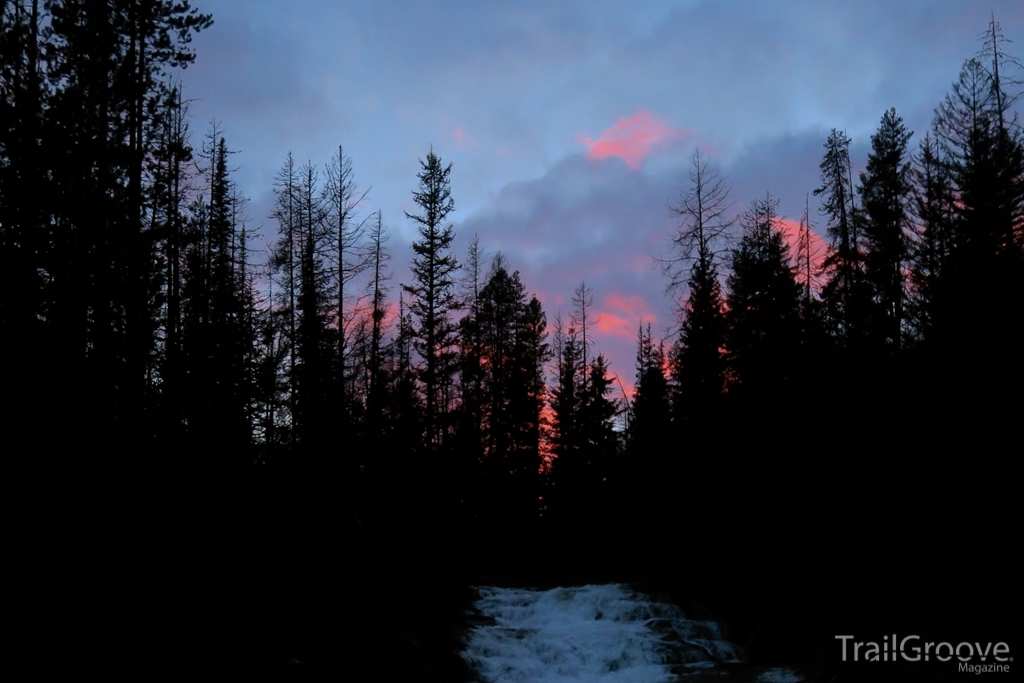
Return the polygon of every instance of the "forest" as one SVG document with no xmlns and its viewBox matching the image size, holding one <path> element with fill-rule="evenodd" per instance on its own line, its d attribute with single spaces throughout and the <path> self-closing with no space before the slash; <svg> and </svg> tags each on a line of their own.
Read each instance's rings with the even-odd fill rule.
<svg viewBox="0 0 1024 683">
<path fill-rule="evenodd" d="M 752 658 L 799 660 L 835 670 L 833 636 L 841 627 L 957 626 L 1005 638 L 1016 595 L 1011 566 L 965 553 L 967 546 L 999 556 L 1015 541 L 1010 455 L 1019 439 L 1024 261 L 1024 135 L 1018 115 L 1024 73 L 993 18 L 924 132 L 908 130 L 895 108 L 882 113 L 866 160 L 850 160 L 850 138 L 838 127 L 823 140 L 819 187 L 810 187 L 797 241 L 788 242 L 771 192 L 735 212 L 727 180 L 700 149 L 671 208 L 678 226 L 659 264 L 678 314 L 676 335 L 661 338 L 637 320 L 635 377 L 629 394 L 619 387 L 594 339 L 593 288 L 581 281 L 566 312 L 546 311 L 509 259 L 474 238 L 466 255 L 454 253 L 452 165 L 430 148 L 409 180 L 417 238 L 408 256 L 389 246 L 389 223 L 369 205 L 342 144 L 319 167 L 284 157 L 274 185 L 275 207 L 260 235 L 232 176 L 232 149 L 217 123 L 196 136 L 181 73 L 195 58 L 190 40 L 214 21 L 185 0 L 4 0 L 0 14 L 0 333 L 5 353 L 6 443 L 12 485 L 27 484 L 26 531 L 42 604 L 27 633 L 42 660 L 134 678 L 276 679 L 301 661 L 311 681 L 344 670 L 358 680 L 428 673 L 442 681 L 472 676 L 456 656 L 461 612 L 480 581 L 539 584 L 636 580 L 727 621 Z M 412 263 L 408 283 L 392 277 L 398 257 Z M 677 549 L 702 547 L 702 561 L 679 561 Z M 826 252 L 813 254 L 812 230 L 825 237 Z M 843 680 L 860 680 L 861 672 L 839 668 Z"/>
</svg>

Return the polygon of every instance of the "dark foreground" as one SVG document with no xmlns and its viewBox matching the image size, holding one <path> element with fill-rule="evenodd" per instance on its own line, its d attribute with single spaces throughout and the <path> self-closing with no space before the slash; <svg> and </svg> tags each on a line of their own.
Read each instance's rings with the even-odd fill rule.
<svg viewBox="0 0 1024 683">
<path fill-rule="evenodd" d="M 12 461 L 33 462 L 15 482 L 28 482 L 14 527 L 24 545 L 12 556 L 28 573 L 11 586 L 28 609 L 19 623 L 19 655 L 44 672 L 96 673 L 106 680 L 275 681 L 468 681 L 474 674 L 458 654 L 475 585 L 553 586 L 626 581 L 656 599 L 678 603 L 690 617 L 716 620 L 753 663 L 793 666 L 815 681 L 959 680 L 956 662 L 843 662 L 837 634 L 880 643 L 884 637 L 918 635 L 922 642 L 1006 642 L 1014 656 L 1019 608 L 1019 487 L 998 441 L 986 443 L 985 434 L 1005 434 L 1020 416 L 999 412 L 956 429 L 952 412 L 921 430 L 933 436 L 878 444 L 879 430 L 865 430 L 846 444 L 821 447 L 810 430 L 804 454 L 771 452 L 761 436 L 679 450 L 679 471 L 659 488 L 631 498 L 610 491 L 584 515 L 552 515 L 528 524 L 466 518 L 437 504 L 439 484 L 419 477 L 406 481 L 406 489 L 339 487 L 328 479 L 304 478 L 274 465 L 196 479 L 206 452 L 192 452 L 121 423 L 105 426 L 84 408 L 72 429 L 55 433 L 29 403 L 12 421 L 36 437 L 36 446 L 10 450 Z M 57 405 L 64 416 L 79 407 Z"/>
<path fill-rule="evenodd" d="M 93 497 L 91 508 L 75 506 L 45 542 L 38 629 L 30 631 L 44 667 L 97 673 L 108 679 L 224 681 L 331 680 L 473 680 L 473 673 L 458 655 L 475 585 L 548 586 L 627 581 L 660 600 L 676 602 L 693 618 L 717 619 L 753 663 L 796 666 L 812 680 L 953 680 L 959 676 L 954 663 L 841 662 L 838 634 L 878 642 L 891 634 L 920 636 L 922 641 L 1008 642 L 1019 596 L 1008 490 L 997 478 L 988 479 L 987 495 L 952 495 L 948 475 L 908 490 L 908 480 L 872 483 L 853 463 L 830 484 L 786 485 L 790 472 L 776 471 L 771 480 L 763 467 L 716 485 L 698 483 L 672 500 L 653 501 L 620 519 L 543 521 L 528 529 L 465 524 L 456 534 L 435 516 L 413 506 L 382 521 L 366 514 L 374 505 L 313 483 L 262 476 L 178 496 L 165 486 L 131 489 L 132 496 Z M 131 505 L 138 514 L 126 518 L 108 505 Z M 985 485 L 965 473 L 961 485 Z"/>
</svg>

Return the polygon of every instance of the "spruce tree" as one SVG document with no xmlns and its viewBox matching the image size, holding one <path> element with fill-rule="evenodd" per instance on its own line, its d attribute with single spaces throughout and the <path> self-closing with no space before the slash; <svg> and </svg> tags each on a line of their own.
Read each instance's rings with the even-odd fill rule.
<svg viewBox="0 0 1024 683">
<path fill-rule="evenodd" d="M 744 232 L 731 257 L 731 272 L 728 278 L 728 330 L 726 343 L 728 361 L 741 393 L 763 397 L 766 392 L 777 395 L 783 391 L 792 375 L 800 337 L 800 287 L 796 280 L 777 212 L 779 201 L 769 193 L 762 199 L 752 201 L 750 209 L 739 219 Z"/>
<path fill-rule="evenodd" d="M 697 261 L 688 283 L 689 294 L 683 306 L 679 337 L 672 353 L 673 404 L 674 420 L 679 428 L 689 422 L 699 424 L 703 416 L 713 412 L 725 388 L 726 366 L 724 354 L 727 325 L 725 317 L 723 296 L 716 263 L 709 259 Z"/>
<path fill-rule="evenodd" d="M 521 515 L 535 516 L 539 482 L 541 418 L 545 397 L 543 369 L 548 359 L 544 313 L 536 296 L 528 300 L 518 272 L 509 273 L 504 258 L 499 252 L 494 258 L 488 281 L 480 291 L 479 324 L 482 376 L 481 426 L 484 464 L 492 484 L 504 492 L 500 497 Z"/>
<path fill-rule="evenodd" d="M 921 142 L 913 160 L 911 212 L 915 221 L 915 240 L 912 247 L 908 312 L 915 342 L 927 344 L 932 339 L 937 320 L 941 328 L 942 311 L 946 310 L 950 295 L 948 288 L 951 257 L 955 247 L 954 220 L 956 210 L 954 188 L 949 166 L 944 161 L 942 150 L 936 137 L 929 132 Z"/>
<path fill-rule="evenodd" d="M 907 148 L 911 135 L 894 109 L 890 109 L 883 116 L 877 132 L 871 138 L 871 148 L 865 171 L 860 174 L 859 192 L 865 215 L 863 234 L 865 277 L 872 299 L 868 331 L 876 345 L 892 354 L 901 348 L 904 329 L 906 291 L 904 274 L 907 266 L 910 243 L 908 205 L 911 187 L 910 174 L 911 165 Z"/>
<path fill-rule="evenodd" d="M 672 353 L 673 399 L 674 420 L 679 428 L 687 421 L 700 421 L 699 416 L 713 409 L 725 386 L 725 366 L 723 356 L 725 330 L 724 305 L 718 271 L 718 258 L 732 223 L 729 213 L 728 186 L 698 149 L 691 158 L 690 186 L 672 210 L 680 218 L 680 224 L 672 238 L 672 254 L 664 263 L 663 271 L 669 278 L 669 289 L 675 291 L 685 286 L 688 293 L 680 308 L 680 334 Z"/>
<path fill-rule="evenodd" d="M 669 449 L 670 439 L 671 407 L 668 381 L 665 374 L 666 362 L 664 343 L 655 344 L 652 338 L 651 327 L 649 322 L 645 330 L 642 324 L 638 328 L 635 384 L 629 424 L 625 434 L 626 444 L 626 473 L 631 485 L 630 490 L 637 496 L 636 503 L 650 495 L 656 489 L 662 489 L 668 479 L 674 479 L 672 470 L 677 463 L 675 458 L 671 458 Z"/>
<path fill-rule="evenodd" d="M 448 216 L 454 209 L 450 185 L 451 164 L 444 166 L 438 156 L 431 150 L 421 165 L 418 190 L 413 192 L 413 198 L 421 213 L 405 215 L 416 223 L 420 238 L 413 243 L 414 258 L 412 268 L 415 284 L 402 286 L 413 296 L 411 310 L 417 322 L 414 331 L 415 347 L 421 359 L 418 375 L 422 387 L 427 445 L 435 449 L 445 441 L 449 431 L 450 393 L 455 369 L 455 328 L 450 316 L 457 305 L 454 279 L 459 264 L 450 251 L 454 235 L 451 224 L 445 224 Z"/>
<path fill-rule="evenodd" d="M 814 195 L 822 197 L 821 213 L 827 217 L 827 234 L 830 239 L 830 246 L 823 263 L 825 281 L 821 294 L 829 327 L 842 346 L 852 349 L 858 348 L 865 331 L 865 318 L 868 304 L 863 275 L 863 257 L 860 247 L 858 230 L 860 218 L 854 199 L 849 152 L 850 139 L 843 133 L 833 128 L 825 144 L 825 154 L 820 164 L 822 185 L 814 190 Z"/>
</svg>

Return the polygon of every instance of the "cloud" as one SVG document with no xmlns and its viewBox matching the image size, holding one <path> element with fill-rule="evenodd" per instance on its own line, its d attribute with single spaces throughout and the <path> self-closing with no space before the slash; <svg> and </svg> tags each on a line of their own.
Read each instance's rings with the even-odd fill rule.
<svg viewBox="0 0 1024 683">
<path fill-rule="evenodd" d="M 587 157 L 591 159 L 600 159 L 615 157 L 622 159 L 630 169 L 637 170 L 646 158 L 657 146 L 667 142 L 695 137 L 693 132 L 682 128 L 674 128 L 669 120 L 657 117 L 647 110 L 642 109 L 627 118 L 621 118 L 612 126 L 604 131 L 596 140 L 589 137 L 577 136 L 580 142 L 587 147 Z"/>
<path fill-rule="evenodd" d="M 620 294 L 610 293 L 604 297 L 602 302 L 603 306 L 597 313 L 597 328 L 603 334 L 634 339 L 636 335 L 636 325 L 642 322 L 656 324 L 658 320 L 646 299 L 636 294 Z"/>
<path fill-rule="evenodd" d="M 467 147 L 474 147 L 476 144 L 476 139 L 467 134 L 465 127 L 461 125 L 453 128 L 450 133 L 450 137 L 454 142 L 455 149 L 463 149 Z"/>
</svg>

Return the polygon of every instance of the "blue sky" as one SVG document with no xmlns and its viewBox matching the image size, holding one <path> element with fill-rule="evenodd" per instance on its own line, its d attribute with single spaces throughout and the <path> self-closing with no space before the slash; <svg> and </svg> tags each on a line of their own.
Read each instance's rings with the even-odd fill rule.
<svg viewBox="0 0 1024 683">
<path fill-rule="evenodd" d="M 352 160 L 357 183 L 368 192 L 365 213 L 380 210 L 391 233 L 395 282 L 407 281 L 415 228 L 403 211 L 411 211 L 419 163 L 431 148 L 452 167 L 456 253 L 461 258 L 473 233 L 491 255 L 499 249 L 543 302 L 550 322 L 560 309 L 566 318 L 573 289 L 582 279 L 592 286 L 600 320 L 595 345 L 610 356 L 613 370 L 631 384 L 636 324 L 650 320 L 657 336 L 671 331 L 675 305 L 653 260 L 665 256 L 675 221 L 668 208 L 685 188 L 691 152 L 699 145 L 730 182 L 737 211 L 770 189 L 788 219 L 798 220 L 807 194 L 817 186 L 822 146 L 831 127 L 847 130 L 855 167 L 862 164 L 883 111 L 894 106 L 919 141 L 965 58 L 975 54 L 992 11 L 1010 42 L 1008 52 L 1024 58 L 1024 2 L 993 2 L 648 2 L 639 10 L 620 2 L 387 2 L 193 0 L 201 11 L 213 13 L 214 25 L 195 38 L 198 60 L 181 75 L 197 135 L 218 119 L 234 155 L 235 179 L 250 202 L 246 214 L 270 238 L 278 228 L 269 216 L 274 176 L 288 155 L 323 167 L 341 144 Z M 817 204 L 811 196 L 812 218 L 817 219 Z"/>
</svg>

